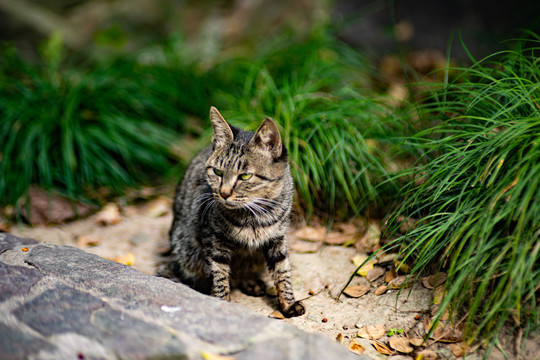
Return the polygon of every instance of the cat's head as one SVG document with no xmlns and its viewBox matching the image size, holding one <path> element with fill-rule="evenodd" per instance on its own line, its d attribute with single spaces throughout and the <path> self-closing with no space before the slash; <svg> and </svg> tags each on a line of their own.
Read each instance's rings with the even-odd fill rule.
<svg viewBox="0 0 540 360">
<path fill-rule="evenodd" d="M 212 140 L 213 151 L 206 162 L 207 179 L 212 189 L 214 197 L 227 208 L 236 209 L 242 208 L 262 212 L 261 208 L 271 208 L 274 203 L 287 192 L 292 193 L 292 181 L 289 169 L 287 151 L 282 142 L 280 133 L 274 121 L 269 118 L 263 120 L 256 132 L 243 131 L 228 124 L 215 107 L 211 107 L 210 116 L 214 132 Z"/>
</svg>

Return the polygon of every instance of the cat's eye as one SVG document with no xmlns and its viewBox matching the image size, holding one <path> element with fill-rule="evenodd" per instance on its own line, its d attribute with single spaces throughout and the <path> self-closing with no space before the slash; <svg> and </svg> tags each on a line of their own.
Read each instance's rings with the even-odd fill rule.
<svg viewBox="0 0 540 360">
<path fill-rule="evenodd" d="M 218 169 L 214 168 L 213 170 L 215 174 L 216 175 L 220 177 L 223 176 L 223 171 L 222 171 Z"/>
<path fill-rule="evenodd" d="M 239 176 L 241 180 L 249 180 L 252 176 L 254 174 L 249 173 L 246 173 L 242 174 Z"/>
</svg>

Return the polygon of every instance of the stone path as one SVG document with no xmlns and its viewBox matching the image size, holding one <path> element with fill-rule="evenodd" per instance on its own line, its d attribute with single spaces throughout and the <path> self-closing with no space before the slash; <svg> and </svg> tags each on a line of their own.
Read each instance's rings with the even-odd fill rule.
<svg viewBox="0 0 540 360">
<path fill-rule="evenodd" d="M 166 279 L 153 277 L 126 266 L 102 258 L 72 247 L 53 245 L 16 237 L 10 234 L 0 234 L 0 359 L 218 359 L 217 354 L 232 359 L 359 359 L 363 358 L 349 352 L 343 347 L 320 335 L 309 334 L 279 321 L 256 315 L 238 304 L 228 303 L 200 294 L 184 286 Z"/>
</svg>

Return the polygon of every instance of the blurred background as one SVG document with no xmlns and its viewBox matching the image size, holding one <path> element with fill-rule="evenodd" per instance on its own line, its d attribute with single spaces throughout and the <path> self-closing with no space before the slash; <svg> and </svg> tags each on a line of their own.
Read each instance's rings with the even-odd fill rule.
<svg viewBox="0 0 540 360">
<path fill-rule="evenodd" d="M 506 47 L 505 41 L 539 29 L 540 12 L 536 1 L 471 1 L 303 0 L 299 1 L 239 0 L 222 1 L 138 0 L 0 0 L 0 205 L 16 206 L 7 212 L 29 217 L 29 199 L 41 192 L 59 194 L 94 206 L 143 184 L 174 183 L 193 154 L 208 140 L 208 108 L 215 104 L 234 124 L 253 130 L 263 116 L 273 116 L 281 125 L 287 145 L 292 149 L 292 162 L 301 205 L 310 213 L 318 209 L 325 215 L 351 215 L 371 209 L 375 212 L 398 185 L 389 180 L 392 173 L 411 164 L 411 157 L 399 156 L 391 149 L 398 139 L 419 128 L 414 116 L 406 110 L 406 103 L 420 98 L 421 83 L 446 81 L 452 73 L 439 71 L 446 66 L 464 66 Z M 345 174 L 337 174 L 333 164 L 339 164 Z M 335 209 L 336 201 L 346 204 Z"/>
<path fill-rule="evenodd" d="M 237 51 L 253 49 L 279 35 L 304 36 L 321 27 L 330 27 L 338 38 L 375 56 L 396 52 L 400 46 L 406 50 L 433 48 L 445 52 L 451 47 L 453 57 L 464 59 L 467 55 L 456 39 L 459 34 L 477 58 L 502 48 L 501 41 L 520 35 L 523 29 L 538 30 L 539 5 L 533 1 L 520 0 L 511 2 L 479 0 L 432 1 L 424 0 L 402 1 L 376 0 L 313 0 L 291 1 L 247 0 L 227 1 L 209 0 L 205 1 L 157 0 L 86 0 L 22 0 L 16 1 L 0 0 L 0 39 L 15 44 L 28 59 L 35 59 L 40 45 L 54 33 L 59 33 L 69 50 L 85 50 L 91 52 L 129 52 L 162 42 L 173 36 L 181 36 L 196 55 L 215 56 L 222 51 L 241 47 Z"/>
</svg>

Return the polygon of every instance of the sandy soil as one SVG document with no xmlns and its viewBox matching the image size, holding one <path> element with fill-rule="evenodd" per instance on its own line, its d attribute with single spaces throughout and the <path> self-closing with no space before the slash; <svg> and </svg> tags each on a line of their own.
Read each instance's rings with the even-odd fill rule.
<svg viewBox="0 0 540 360">
<path fill-rule="evenodd" d="M 365 348 L 364 354 L 373 359 L 384 359 L 389 357 L 378 353 L 371 340 L 356 337 L 360 327 L 384 325 L 386 332 L 395 329 L 410 337 L 422 337 L 425 333 L 425 325 L 430 316 L 433 292 L 419 283 L 404 291 L 397 297 L 397 290 L 392 290 L 378 296 L 374 295 L 375 288 L 383 282 L 383 278 L 373 281 L 370 292 L 358 298 L 341 297 L 337 300 L 337 296 L 356 268 L 350 259 L 358 253 L 354 248 L 339 246 L 322 246 L 313 253 L 290 252 L 293 266 L 293 285 L 296 297 L 303 300 L 307 314 L 296 318 L 280 320 L 309 332 L 319 333 L 342 342 L 344 346 L 349 346 L 352 338 Z M 51 243 L 81 247 L 86 251 L 107 258 L 126 263 L 148 274 L 155 272 L 160 253 L 168 247 L 167 235 L 172 219 L 169 200 L 162 198 L 139 206 L 126 206 L 121 213 L 110 216 L 111 224 L 103 224 L 103 214 L 97 214 L 67 224 L 31 227 L 21 225 L 12 227 L 11 232 L 17 236 L 33 238 Z M 232 301 L 242 304 L 251 310 L 264 316 L 269 316 L 278 308 L 276 298 L 271 296 L 259 298 L 249 297 L 234 289 L 232 296 Z M 427 349 L 433 351 L 439 359 L 456 359 L 450 344 L 433 341 Z M 527 339 L 527 350 L 521 354 L 523 359 L 534 358 L 540 354 L 539 337 Z M 509 352 L 509 358 L 513 358 L 513 338 L 509 336 L 502 341 Z M 397 354 L 389 359 L 413 359 L 422 348 L 417 348 L 414 353 L 406 356 Z M 370 285 L 364 277 L 356 276 L 351 285 L 363 284 Z M 480 347 L 466 359 L 480 359 L 482 352 Z M 495 349 L 489 358 L 504 359 L 500 351 Z M 292 234 L 289 238 L 292 249 L 298 240 Z M 388 339 L 385 335 L 380 341 L 384 343 Z"/>
</svg>

